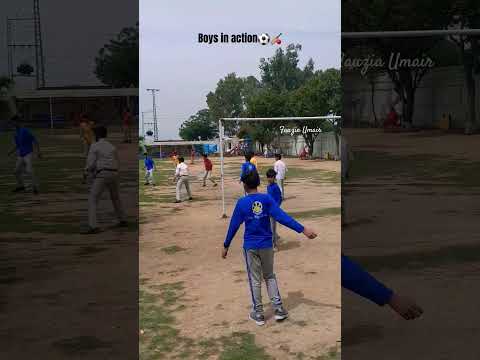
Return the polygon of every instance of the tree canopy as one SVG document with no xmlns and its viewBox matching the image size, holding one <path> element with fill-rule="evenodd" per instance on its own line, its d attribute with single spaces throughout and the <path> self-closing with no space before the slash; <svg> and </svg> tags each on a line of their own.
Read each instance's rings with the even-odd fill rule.
<svg viewBox="0 0 480 360">
<path fill-rule="evenodd" d="M 95 60 L 96 65 L 95 70 L 95 74 L 100 81 L 107 85 L 114 87 L 138 87 L 139 81 L 139 30 L 138 23 L 133 27 L 128 27 L 121 30 L 117 37 L 101 48 Z"/>
</svg>

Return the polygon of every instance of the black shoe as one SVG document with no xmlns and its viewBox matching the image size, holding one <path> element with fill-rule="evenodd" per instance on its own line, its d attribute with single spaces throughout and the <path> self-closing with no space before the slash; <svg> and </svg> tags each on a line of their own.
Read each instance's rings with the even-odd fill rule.
<svg viewBox="0 0 480 360">
<path fill-rule="evenodd" d="M 144 183 L 145 186 L 149 185 L 148 181 L 147 183 Z"/>
<path fill-rule="evenodd" d="M 34 188 L 36 189 L 33 189 L 33 193 L 34 195 L 38 195 L 39 193 L 38 189 Z"/>
<path fill-rule="evenodd" d="M 18 193 L 16 192 L 21 192 L 25 191 L 25 187 L 24 186 L 20 186 L 16 188 L 11 192 Z"/>
<path fill-rule="evenodd" d="M 194 199 L 191 197 L 189 197 L 189 200 L 192 201 Z"/>
<path fill-rule="evenodd" d="M 96 228 L 89 228 L 80 232 L 80 234 L 87 235 L 91 234 L 95 234 L 100 233 L 100 229 L 98 227 Z"/>
<path fill-rule="evenodd" d="M 206 187 L 205 183 L 204 185 L 203 183 L 202 187 Z"/>
<path fill-rule="evenodd" d="M 265 324 L 265 318 L 263 314 L 252 311 L 249 315 L 249 319 L 255 321 L 255 323 L 259 326 L 261 326 Z"/>
<path fill-rule="evenodd" d="M 213 186 L 215 187 L 219 185 L 217 184 L 216 182 Z"/>
<path fill-rule="evenodd" d="M 175 203 L 181 203 L 181 201 L 180 200 L 176 200 Z"/>
<path fill-rule="evenodd" d="M 275 309 L 275 320 L 278 321 L 282 321 L 288 318 L 288 312 L 282 307 L 278 307 L 280 308 Z"/>
</svg>

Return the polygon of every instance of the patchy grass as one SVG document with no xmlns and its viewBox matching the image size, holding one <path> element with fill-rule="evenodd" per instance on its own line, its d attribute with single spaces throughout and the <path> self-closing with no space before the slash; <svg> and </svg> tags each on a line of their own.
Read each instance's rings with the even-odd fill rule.
<svg viewBox="0 0 480 360">
<path fill-rule="evenodd" d="M 273 358 L 266 353 L 264 349 L 256 345 L 254 335 L 247 332 L 234 332 L 231 336 L 219 338 L 224 349 L 219 356 L 219 360 L 243 360 L 247 359 L 264 360 L 273 360 Z"/>
<path fill-rule="evenodd" d="M 178 252 L 184 251 L 188 250 L 187 249 L 180 247 L 176 245 L 172 245 L 172 246 L 165 247 L 161 249 L 164 252 L 169 255 L 172 255 Z"/>
<path fill-rule="evenodd" d="M 140 289 L 139 299 L 140 315 L 139 321 L 140 331 L 140 360 L 172 358 L 194 360 L 207 359 L 211 356 L 218 355 L 220 360 L 243 360 L 247 359 L 266 360 L 273 359 L 265 353 L 264 349 L 256 345 L 254 335 L 246 332 L 235 332 L 229 335 L 217 338 L 208 338 L 197 340 L 182 336 L 177 328 L 174 313 L 185 309 L 185 305 L 180 303 L 184 300 L 184 282 L 155 285 L 150 287 L 155 293 Z"/>
<path fill-rule="evenodd" d="M 480 244 L 461 244 L 459 245 L 446 246 L 439 249 L 418 251 L 404 252 L 390 255 L 372 256 L 362 256 L 354 257 L 355 261 L 362 264 L 368 270 L 374 272 L 384 270 L 397 270 L 409 268 L 409 270 L 422 269 L 432 267 L 447 267 L 453 264 L 459 264 L 478 263 L 480 260 Z"/>
<path fill-rule="evenodd" d="M 338 346 L 336 347 L 331 347 L 326 354 L 312 358 L 312 360 L 340 360 L 341 358 L 341 353 Z"/>
<path fill-rule="evenodd" d="M 471 187 L 480 186 L 480 161 L 472 161 L 439 155 L 424 154 L 406 155 L 395 155 L 387 152 L 371 151 L 356 151 L 354 160 L 351 163 L 350 177 L 353 179 L 369 177 L 382 179 L 389 181 L 396 179 L 403 180 L 414 179 L 417 181 L 425 181 L 456 185 L 460 187 Z"/>
<path fill-rule="evenodd" d="M 341 209 L 340 207 L 337 207 L 333 208 L 328 208 L 296 212 L 291 212 L 288 214 L 295 218 L 302 219 L 307 219 L 323 217 L 339 215 L 341 214 Z"/>
</svg>

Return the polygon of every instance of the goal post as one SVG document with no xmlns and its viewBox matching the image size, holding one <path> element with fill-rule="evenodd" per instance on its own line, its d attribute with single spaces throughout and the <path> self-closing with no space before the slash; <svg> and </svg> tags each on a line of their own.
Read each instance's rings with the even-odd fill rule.
<svg viewBox="0 0 480 360">
<path fill-rule="evenodd" d="M 226 118 L 220 118 L 218 122 L 219 145 L 220 161 L 221 182 L 222 202 L 222 218 L 227 218 L 226 209 L 225 197 L 224 168 L 224 122 L 234 121 L 237 122 L 246 122 L 269 121 L 294 121 L 317 120 L 340 120 L 341 116 L 332 114 L 324 116 L 293 117 L 248 117 Z"/>
</svg>

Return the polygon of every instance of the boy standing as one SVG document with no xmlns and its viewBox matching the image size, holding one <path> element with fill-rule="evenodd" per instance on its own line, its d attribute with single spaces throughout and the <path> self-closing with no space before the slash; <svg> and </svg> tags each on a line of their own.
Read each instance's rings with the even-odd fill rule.
<svg viewBox="0 0 480 360">
<path fill-rule="evenodd" d="M 205 173 L 203 179 L 203 187 L 207 186 L 206 185 L 206 181 L 207 179 L 211 181 L 214 185 L 212 186 L 216 187 L 218 185 L 217 184 L 211 177 L 213 166 L 212 162 L 211 161 L 208 157 L 208 154 L 204 153 L 203 156 L 204 163 L 205 169 Z"/>
<path fill-rule="evenodd" d="M 117 150 L 110 142 L 106 140 L 107 134 L 107 127 L 100 126 L 95 129 L 97 140 L 90 148 L 87 159 L 87 163 L 84 171 L 94 175 L 94 179 L 90 191 L 88 205 L 89 228 L 82 234 L 94 234 L 100 231 L 97 225 L 97 204 L 103 192 L 108 188 L 113 205 L 119 222 L 118 226 L 126 226 L 125 214 L 122 205 L 120 197 L 118 168 L 119 164 Z"/>
<path fill-rule="evenodd" d="M 270 217 L 274 217 L 274 219 L 287 227 L 312 239 L 316 237 L 315 232 L 298 223 L 282 210 L 269 195 L 258 193 L 257 189 L 260 184 L 260 178 L 257 171 L 253 171 L 243 177 L 244 188 L 248 195 L 239 199 L 233 213 L 222 251 L 222 258 L 226 259 L 230 244 L 241 224 L 245 222 L 244 242 L 243 246 L 246 265 L 253 305 L 249 318 L 259 325 L 265 324 L 261 294 L 261 282 L 262 274 L 267 287 L 267 291 L 275 310 L 275 319 L 280 322 L 288 317 L 288 313 L 283 307 L 273 267 L 272 231 L 270 225 Z"/>
<path fill-rule="evenodd" d="M 180 203 L 181 201 L 181 192 L 182 186 L 185 186 L 187 192 L 189 197 L 189 200 L 192 200 L 192 198 L 190 190 L 188 177 L 189 175 L 188 170 L 188 166 L 184 163 L 184 159 L 183 157 L 179 157 L 178 159 L 179 163 L 176 167 L 175 175 L 175 179 L 177 183 L 176 186 L 176 199 L 175 203 Z"/>
<path fill-rule="evenodd" d="M 280 207 L 282 202 L 282 195 L 281 191 L 279 187 L 275 181 L 276 173 L 273 169 L 269 169 L 266 174 L 269 185 L 267 187 L 267 193 L 272 197 L 276 204 Z M 276 222 L 274 218 L 270 218 L 271 225 L 273 237 L 273 247 L 274 251 L 278 251 L 278 247 L 277 245 L 279 237 L 277 233 L 276 226 Z"/>
<path fill-rule="evenodd" d="M 287 170 L 286 164 L 281 160 L 282 158 L 281 154 L 277 154 L 275 155 L 276 161 L 274 164 L 274 170 L 276 173 L 276 179 L 281 191 L 282 195 L 282 200 L 285 200 L 285 192 L 284 185 L 285 177 Z"/>
<path fill-rule="evenodd" d="M 251 164 L 252 154 L 250 153 L 246 153 L 245 156 L 245 162 L 242 164 L 241 169 L 240 178 L 240 182 L 242 182 L 242 178 L 252 171 L 256 171 L 257 170 L 256 166 L 252 163 Z"/>
<path fill-rule="evenodd" d="M 15 152 L 17 152 L 17 158 L 15 170 L 17 185 L 13 192 L 20 192 L 25 191 L 24 175 L 27 174 L 31 177 L 32 190 L 34 194 L 38 194 L 38 185 L 36 177 L 33 170 L 33 158 L 34 146 L 35 146 L 38 158 L 41 158 L 40 146 L 34 135 L 25 127 L 21 123 L 19 116 L 14 116 L 11 120 L 15 128 L 15 134 L 14 138 L 15 142 L 15 146 L 8 154 L 9 156 Z"/>
<path fill-rule="evenodd" d="M 153 158 L 149 156 L 147 152 L 145 152 L 145 159 L 144 163 L 145 173 L 145 185 L 155 185 L 153 176 L 153 172 L 155 168 L 155 164 Z"/>
</svg>

